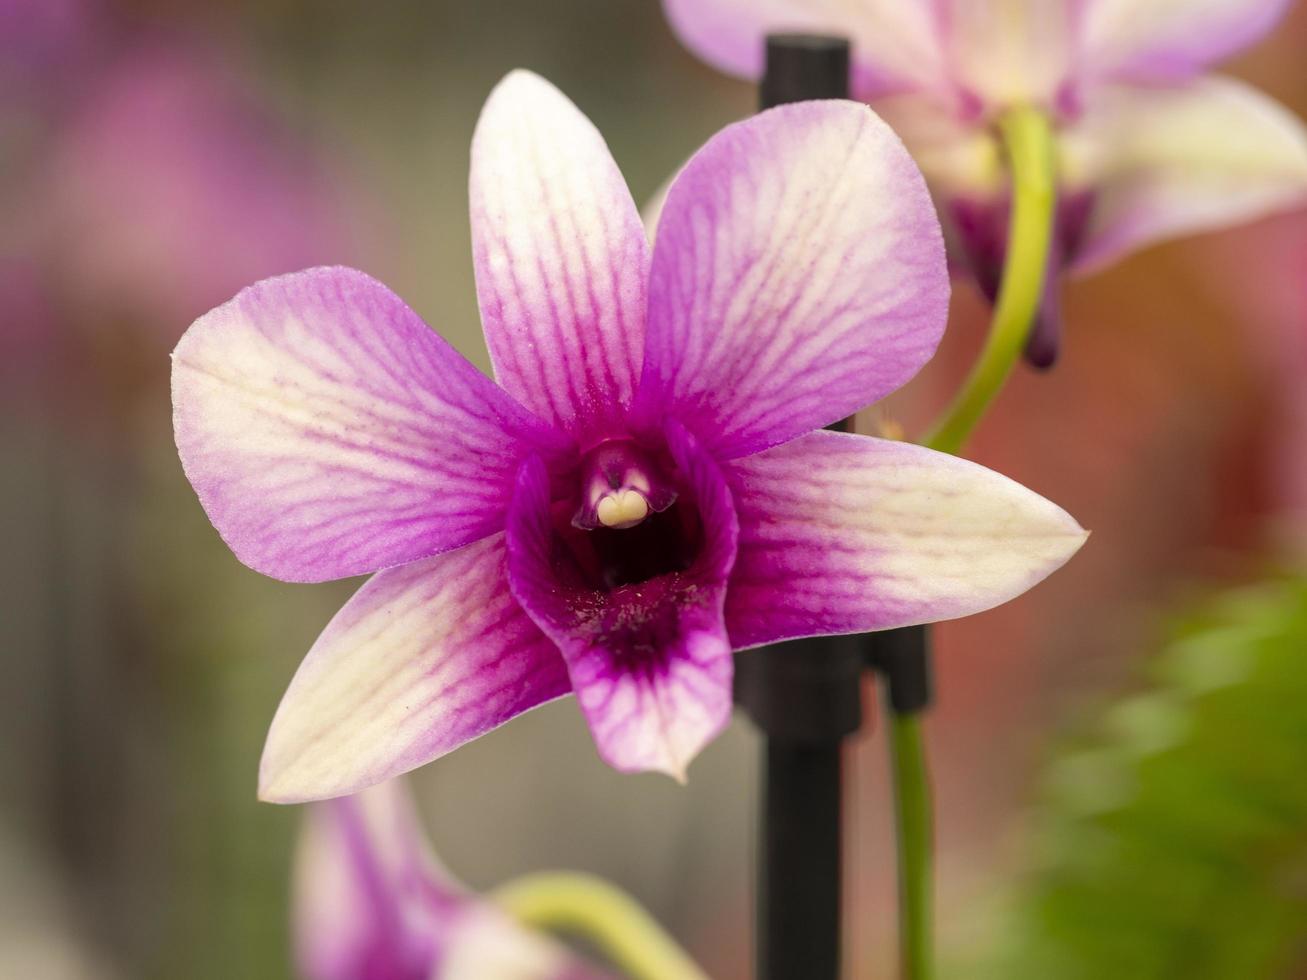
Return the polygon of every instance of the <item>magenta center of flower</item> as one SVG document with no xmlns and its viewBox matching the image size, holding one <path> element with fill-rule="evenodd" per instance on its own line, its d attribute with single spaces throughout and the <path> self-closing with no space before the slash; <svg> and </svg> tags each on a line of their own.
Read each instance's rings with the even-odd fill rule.
<svg viewBox="0 0 1307 980">
<path fill-rule="evenodd" d="M 570 525 L 555 524 L 588 588 L 607 591 L 689 569 L 702 547 L 702 524 L 691 494 L 681 493 L 673 463 L 628 439 L 608 440 L 587 452 L 581 461 L 577 503 L 562 512 L 571 514 Z"/>
</svg>

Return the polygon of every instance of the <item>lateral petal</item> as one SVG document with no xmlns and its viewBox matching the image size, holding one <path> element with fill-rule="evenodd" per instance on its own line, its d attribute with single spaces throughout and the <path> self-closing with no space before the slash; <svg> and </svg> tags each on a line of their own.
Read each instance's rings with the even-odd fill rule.
<svg viewBox="0 0 1307 980">
<path fill-rule="evenodd" d="M 373 571 L 456 548 L 501 529 L 510 484 L 523 455 L 561 441 L 427 327 L 393 292 L 364 273 L 344 268 L 321 268 L 262 281 L 194 322 L 173 353 L 172 390 L 175 438 L 184 469 L 212 522 L 240 560 L 260 572 L 288 581 L 322 581 Z"/>
<path fill-rule="evenodd" d="M 939 224 L 920 171 L 890 128 L 866 108 L 843 100 L 780 106 L 722 130 L 677 174 L 659 218 L 651 273 L 648 334 L 644 369 L 634 417 L 651 425 L 663 414 L 679 419 L 718 460 L 755 452 L 846 416 L 906 383 L 936 350 L 946 319 L 949 285 Z"/>
</svg>

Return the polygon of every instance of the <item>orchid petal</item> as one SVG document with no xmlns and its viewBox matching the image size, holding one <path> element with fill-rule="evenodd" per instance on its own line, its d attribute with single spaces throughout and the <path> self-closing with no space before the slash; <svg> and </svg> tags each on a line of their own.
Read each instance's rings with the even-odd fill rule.
<svg viewBox="0 0 1307 980">
<path fill-rule="evenodd" d="M 1095 194 L 1087 225 L 1071 258 L 1072 269 L 1081 273 L 1104 266 L 1121 254 L 1161 239 L 1247 221 L 1307 202 L 1307 130 L 1287 110 L 1250 87 L 1229 79 L 1208 76 L 1182 87 L 1146 89 L 1111 85 L 1098 92 L 1081 121 L 1063 135 L 1061 168 L 1065 185 Z"/>
<path fill-rule="evenodd" d="M 310 806 L 306 811 L 295 855 L 292 904 L 295 957 L 299 975 L 306 980 L 425 980 L 439 947 L 449 941 L 452 920 L 471 900 L 440 866 L 422 834 L 414 804 L 403 780 L 391 780 L 358 794 Z"/>
<path fill-rule="evenodd" d="M 423 835 L 415 804 L 404 780 L 394 779 L 355 795 L 313 804 L 307 810 L 296 854 L 293 905 L 296 963 L 303 980 L 598 980 L 604 976 L 549 936 L 531 932 L 484 899 L 463 889 L 440 864 Z"/>
<path fill-rule="evenodd" d="M 861 632 L 950 619 L 982 611 L 1023 593 L 1060 566 L 1081 546 L 1087 535 L 1062 509 L 1016 483 L 974 463 L 913 445 L 842 433 L 818 432 L 726 466 L 740 516 L 739 551 L 727 598 L 726 615 L 731 641 L 737 648 L 810 635 Z"/>
<path fill-rule="evenodd" d="M 362 273 L 345 268 L 322 268 L 259 282 L 195 322 L 174 350 L 172 386 L 175 436 L 183 467 L 212 522 L 238 557 L 253 569 L 288 581 L 321 581 L 372 571 L 459 547 L 501 529 L 511 480 L 525 452 L 559 440 L 431 331 L 389 289 Z"/>
<path fill-rule="evenodd" d="M 1175 80 L 1185 78 L 1261 39 L 1281 19 L 1291 0 L 1147 0 L 1085 0 L 1081 17 L 1081 55 L 1086 73 L 1099 77 L 1135 80 Z"/>
<path fill-rule="evenodd" d="M 1072 3 L 1061 0 L 931 0 L 941 7 L 949 73 L 959 90 L 960 105 L 973 111 L 981 105 L 996 105 L 1052 102 L 1068 75 L 1076 34 Z"/>
<path fill-rule="evenodd" d="M 927 95 L 905 94 L 878 100 L 875 110 L 903 141 L 935 193 L 941 198 L 963 195 L 974 198 L 988 198 L 1008 192 L 1009 175 L 998 133 L 959 115 L 953 106 Z"/>
<path fill-rule="evenodd" d="M 602 758 L 619 771 L 659 770 L 683 781 L 686 765 L 730 720 L 733 661 L 721 614 L 727 578 L 734 558 L 737 528 L 729 493 L 714 462 L 673 425 L 668 442 L 685 483 L 680 499 L 694 498 L 704 535 L 701 551 L 690 568 L 605 592 L 587 588 L 569 564 L 551 522 L 548 476 L 537 460 L 524 464 L 509 521 L 510 580 L 516 596 L 542 630 L 558 644 Z"/>
<path fill-rule="evenodd" d="M 664 0 L 664 11 L 677 36 L 695 54 L 724 73 L 750 80 L 762 78 L 766 34 L 793 32 L 837 34 L 852 40 L 852 85 L 857 98 L 868 99 L 891 92 L 933 86 L 944 76 L 939 21 L 932 4 L 899 0 Z"/>
<path fill-rule="evenodd" d="M 475 272 L 484 328 L 498 382 L 537 414 L 588 441 L 617 432 L 639 375 L 642 354 L 649 247 L 635 204 L 600 134 L 572 103 L 548 82 L 529 72 L 515 70 L 496 87 L 483 110 L 473 142 L 470 193 Z"/>
<path fill-rule="evenodd" d="M 671 188 L 659 221 L 651 273 L 646 359 L 634 416 L 643 419 L 663 412 L 680 420 L 719 459 L 756 452 L 853 413 L 905 383 L 935 353 L 946 319 L 949 285 L 939 224 L 922 176 L 893 131 L 865 107 L 841 100 L 781 106 L 722 130 L 684 166 Z"/>
<path fill-rule="evenodd" d="M 376 574 L 339 612 L 313 646 L 289 686 L 270 729 L 260 771 L 260 798 L 274 802 L 300 802 L 350 793 L 420 766 L 531 708 L 569 691 L 565 668 L 555 648 L 527 618 L 507 590 L 503 535 L 496 535 L 456 551 Z"/>
</svg>

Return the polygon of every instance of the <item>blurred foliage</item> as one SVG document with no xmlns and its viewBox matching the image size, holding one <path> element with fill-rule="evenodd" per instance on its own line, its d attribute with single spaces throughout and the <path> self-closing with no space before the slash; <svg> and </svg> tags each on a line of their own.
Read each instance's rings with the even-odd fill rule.
<svg viewBox="0 0 1307 980">
<path fill-rule="evenodd" d="M 1307 578 L 1297 576 L 1226 594 L 1177 622 L 1168 644 L 1152 665 L 1150 689 L 1115 702 L 1095 718 L 1091 732 L 1056 754 L 1034 824 L 1037 864 L 1008 909 L 1000 952 L 986 970 L 961 970 L 967 977 L 1145 980 L 1252 980 L 1299 977 L 1307 963 Z"/>
</svg>

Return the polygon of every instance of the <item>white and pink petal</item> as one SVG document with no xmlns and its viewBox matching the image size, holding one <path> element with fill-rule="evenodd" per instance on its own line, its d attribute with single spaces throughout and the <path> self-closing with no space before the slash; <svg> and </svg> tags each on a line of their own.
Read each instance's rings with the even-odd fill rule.
<svg viewBox="0 0 1307 980">
<path fill-rule="evenodd" d="M 860 632 L 945 620 L 979 612 L 1021 595 L 1059 567 L 1083 544 L 1087 534 L 1064 510 L 1011 480 L 974 463 L 913 445 L 833 432 L 818 432 L 725 466 L 739 515 L 739 549 L 727 597 L 725 621 L 736 649 L 803 636 Z"/>
<path fill-rule="evenodd" d="M 459 547 L 502 528 L 508 488 L 526 452 L 560 449 L 563 440 L 524 410 L 433 332 L 389 289 L 361 272 L 343 268 L 322 268 L 262 281 L 194 322 L 173 353 L 172 383 L 175 438 L 183 466 L 210 519 L 240 560 L 258 571 L 288 581 L 321 581 L 370 572 Z"/>
<path fill-rule="evenodd" d="M 942 19 L 935 4 L 905 0 L 662 0 L 666 14 L 679 39 L 700 58 L 726 74 L 757 81 L 763 73 L 765 40 L 767 34 L 796 32 L 833 34 L 851 39 L 852 87 L 857 98 L 869 99 L 893 92 L 941 86 L 944 79 Z"/>
<path fill-rule="evenodd" d="M 1231 79 L 1209 76 L 1178 87 L 1105 86 L 1094 93 L 1081 119 L 1062 134 L 1059 166 L 1066 192 L 1091 196 L 1087 221 L 1069 261 L 1074 272 L 1087 272 L 1102 267 L 1128 251 L 1168 238 L 1250 221 L 1273 212 L 1307 205 L 1307 127 L 1276 102 L 1251 87 Z"/>
<path fill-rule="evenodd" d="M 1080 5 L 1080 55 L 1083 73 L 1091 77 L 1125 80 L 1171 81 L 1188 78 L 1210 65 L 1258 41 L 1273 28 L 1290 5 L 1291 0 L 1085 0 Z"/>
<path fill-rule="evenodd" d="M 536 414 L 586 441 L 618 432 L 641 370 L 649 248 L 635 203 L 600 133 L 560 91 L 539 76 L 520 70 L 510 73 L 494 90 L 483 109 L 473 140 L 470 191 L 474 264 L 482 320 L 497 380 Z"/>
<path fill-rule="evenodd" d="M 645 363 L 634 418 L 651 427 L 664 415 L 678 419 L 716 459 L 748 455 L 839 419 L 902 386 L 934 353 L 946 320 L 949 285 L 939 224 L 921 173 L 891 129 L 868 109 L 850 102 L 829 101 L 780 106 L 719 132 L 681 170 L 670 189 L 658 223 L 651 273 Z"/>
<path fill-rule="evenodd" d="M 557 650 L 524 613 L 508 591 L 503 533 L 452 552 L 381 572 L 368 581 L 336 615 L 305 658 L 283 698 L 270 729 L 260 769 L 259 796 L 266 801 L 286 803 L 322 799 L 352 793 L 423 765 L 523 712 L 570 691 L 566 670 Z"/>
</svg>

